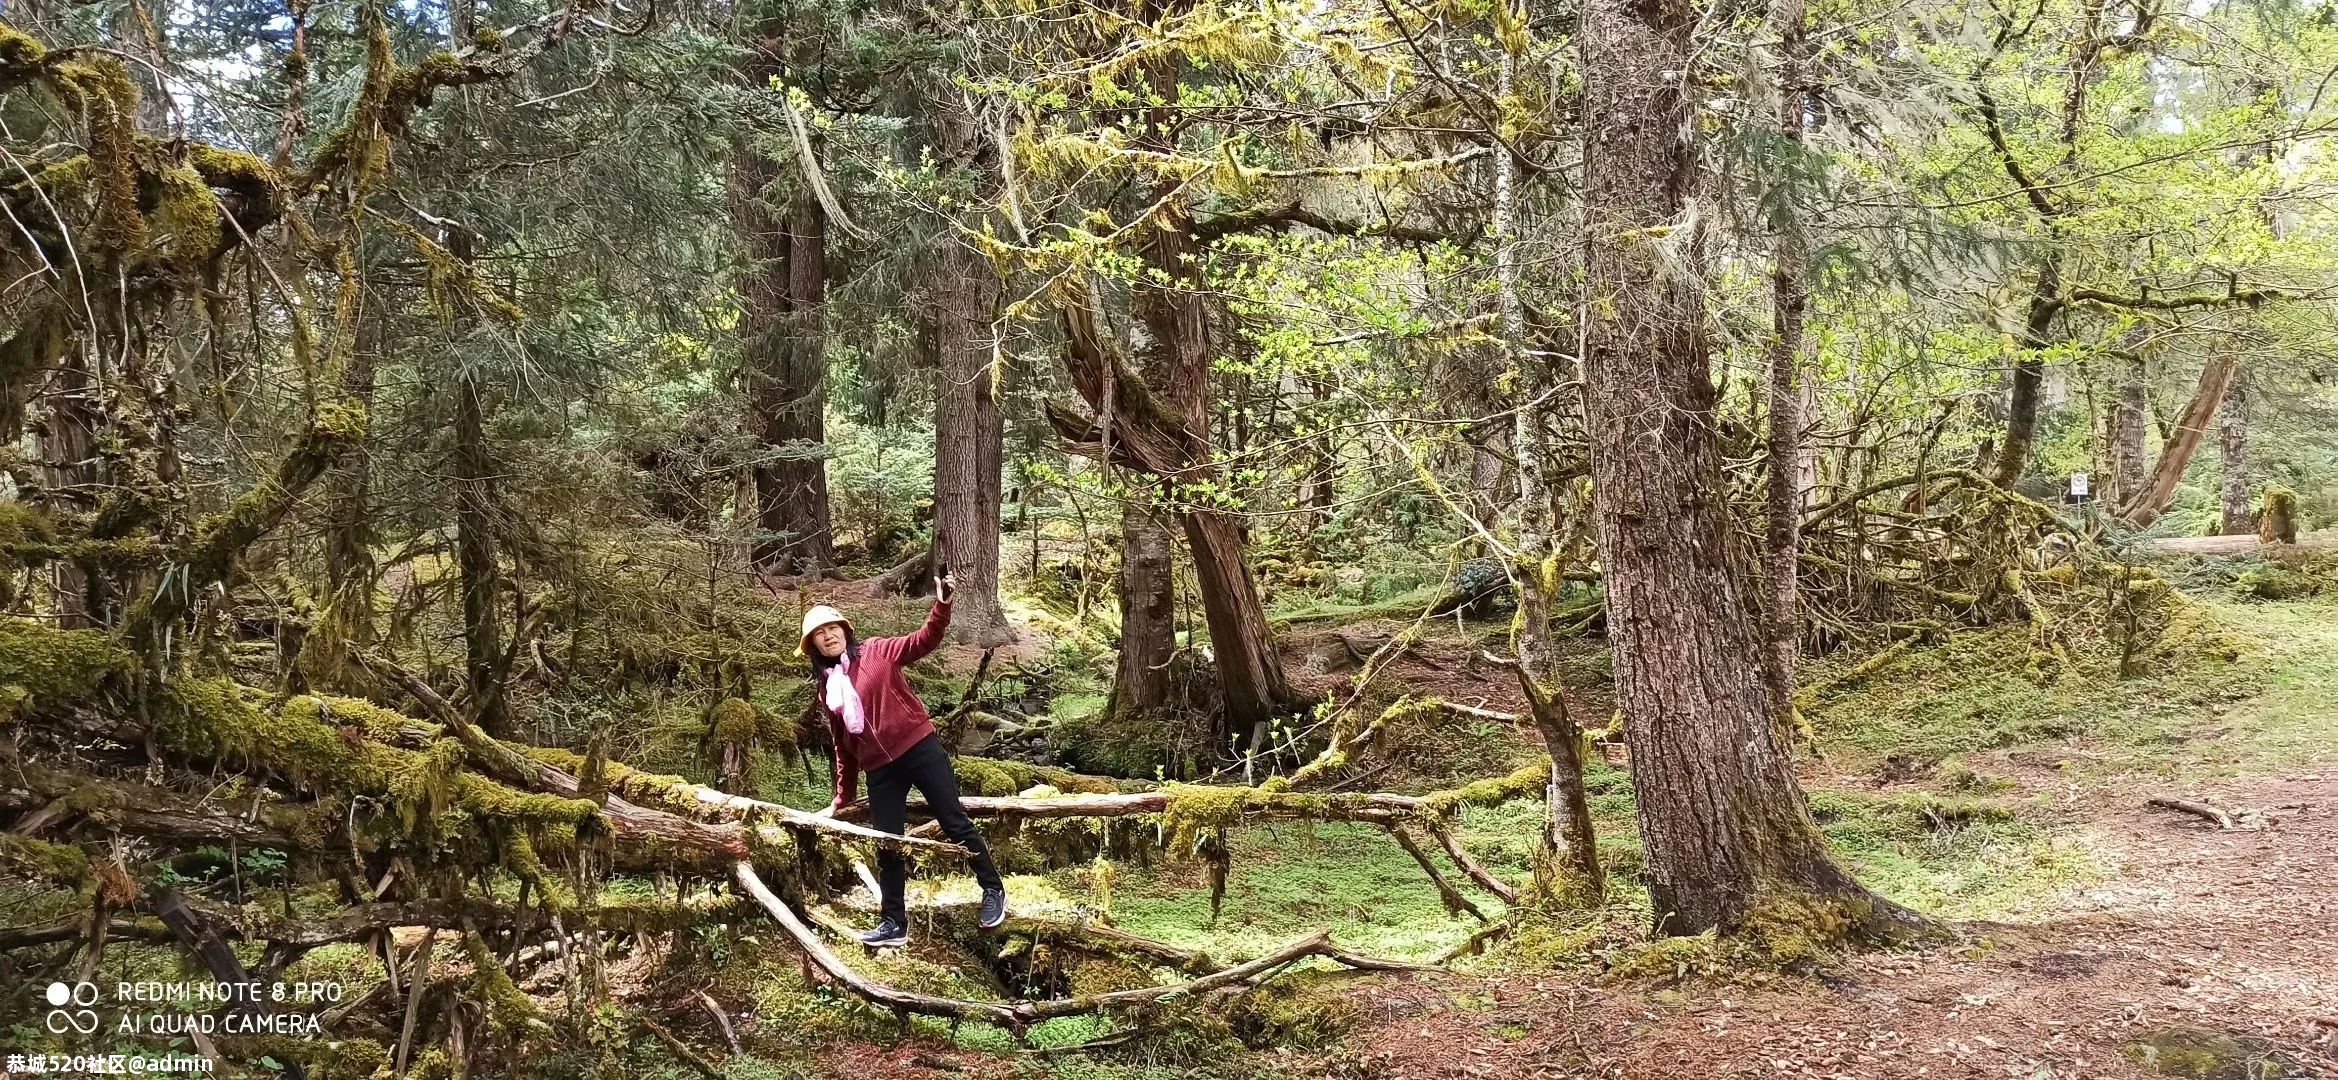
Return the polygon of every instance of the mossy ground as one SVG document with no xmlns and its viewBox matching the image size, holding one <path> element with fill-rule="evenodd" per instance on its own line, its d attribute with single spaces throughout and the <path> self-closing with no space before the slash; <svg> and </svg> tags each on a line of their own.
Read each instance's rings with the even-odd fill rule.
<svg viewBox="0 0 2338 1080">
<path fill-rule="evenodd" d="M 1915 910 L 1944 919 L 2022 919 L 2108 871 L 2092 834 L 2022 796 L 1992 751 L 2083 748 L 2066 771 L 2076 781 L 2107 783 L 2138 773 L 2239 771 L 2331 759 L 2326 688 L 2338 681 L 2338 596 L 2269 603 L 2227 594 L 2202 601 L 2204 648 L 2150 657 L 2138 677 L 2121 680 L 2095 656 L 2044 682 L 2024 674 L 2025 629 L 1981 631 L 1918 648 L 1860 682 L 1825 692 L 1810 710 L 1822 751 L 1811 793 L 1813 813 L 1838 855 L 1873 889 Z M 1378 829 L 1353 825 L 1280 823 L 1231 829 L 1231 879 L 1214 923 L 1206 870 L 1193 858 L 1121 866 L 1105 882 L 1087 866 L 1009 879 L 1018 903 L 1069 914 L 1106 909 L 1121 928 L 1225 957 L 1246 957 L 1318 928 L 1355 951 L 1412 959 L 1433 957 L 1467 937 L 1478 923 L 1447 913 L 1416 865 Z M 1694 940 L 1649 947 L 1631 939 L 1646 917 L 1636 878 L 1638 843 L 1628 775 L 1596 763 L 1587 778 L 1604 860 L 1616 873 L 1607 911 L 1536 922 L 1464 970 L 1604 968 L 1665 979 L 1720 963 Z M 746 1080 L 834 1075 L 814 1063 L 824 1047 L 899 1039 L 897 1020 L 803 982 L 795 959 L 769 933 L 728 935 L 710 972 L 717 995 L 756 1011 L 749 1051 L 726 1062 L 725 1073 Z M 916 1021 L 911 1035 L 1012 1062 L 1013 1076 L 1115 1080 L 1194 1075 L 1191 1054 L 1229 1047 L 1227 1031 L 1203 1031 L 1109 1060 L 1025 1055 L 1002 1030 Z M 1493 872 L 1516 882 L 1528 876 L 1542 804 L 1527 798 L 1458 811 L 1462 842 Z M 969 954 L 872 960 L 871 970 L 906 985 L 982 998 L 997 993 L 968 972 L 981 963 Z M 826 761 L 814 757 L 807 772 L 791 758 L 758 771 L 761 795 L 812 808 L 827 800 Z M 332 948 L 302 959 L 293 974 L 363 984 L 379 977 L 379 963 L 358 949 Z M 1507 729 L 1447 727 L 1438 736 L 1474 744 L 1468 776 L 1498 775 L 1475 762 L 1516 762 L 1525 746 Z M 173 951 L 124 942 L 107 952 L 108 976 L 178 978 Z M 1070 1046 L 1113 1033 L 1108 1020 L 1057 1021 L 1030 1034 L 1033 1047 Z M 637 1040 L 621 1049 L 633 1076 L 691 1076 L 652 1041 Z M 918 883 L 915 903 L 970 901 L 971 881 L 948 876 Z M 71 894 L 8 898 L 12 923 L 70 909 Z M 1888 771 L 1894 758 L 1917 763 L 1887 792 L 1842 775 Z M 1298 1041 L 1333 1038 L 1320 1011 L 1298 1016 L 1285 1034 Z M 704 730 L 702 705 L 674 706 L 673 723 Z M 1813 683 L 1860 656 L 1814 662 Z M 1068 711 L 1096 703 L 1077 689 L 1057 699 Z M 1500 916 L 1498 900 L 1463 886 L 1486 913 Z M 674 772 L 704 773 L 677 751 Z M 1247 1058 L 1235 1075 L 1262 1075 Z"/>
<path fill-rule="evenodd" d="M 1945 763 L 1948 775 L 1963 776 L 1974 766 L 1953 759 L 1995 750 L 2073 743 L 2088 751 L 2072 758 L 2074 770 L 2106 781 L 2137 772 L 2257 770 L 2338 757 L 2327 736 L 2327 691 L 2338 676 L 2338 597 L 2272 604 L 2210 594 L 2191 601 L 2195 609 L 2172 647 L 2140 653 L 2135 674 L 2121 679 L 2113 656 L 2082 657 L 2078 669 L 2041 681 L 2026 675 L 2020 657 L 2028 651 L 2026 628 L 2006 627 L 1955 635 L 1939 645 L 1917 649 L 1861 682 L 1825 693 L 1808 713 L 1832 769 L 1858 771 L 1898 768 L 1920 774 Z M 1857 663 L 1859 656 L 1813 663 L 1810 682 L 1823 682 L 1829 669 Z"/>
</svg>

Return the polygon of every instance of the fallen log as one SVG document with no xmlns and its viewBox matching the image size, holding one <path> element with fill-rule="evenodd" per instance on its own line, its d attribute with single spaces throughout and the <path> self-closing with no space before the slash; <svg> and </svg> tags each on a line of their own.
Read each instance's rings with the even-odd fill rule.
<svg viewBox="0 0 2338 1080">
<path fill-rule="evenodd" d="M 1179 983 L 1069 998 L 993 1003 L 941 997 L 902 990 L 867 978 L 842 961 L 790 907 L 764 885 L 752 865 L 741 861 L 735 868 L 735 880 L 789 932 L 805 955 L 828 976 L 862 999 L 899 1013 L 981 1020 L 1002 1025 L 1019 1036 L 1038 1022 L 1059 1017 L 1119 1011 L 1261 979 L 1310 957 L 1321 957 L 1352 968 L 1382 971 L 1434 970 L 1426 966 L 1357 955 L 1332 945 L 1326 932 L 1319 931 L 1293 941 L 1264 956 Z"/>
<path fill-rule="evenodd" d="M 2338 549 L 2338 529 L 2297 533 L 2295 543 L 2267 543 L 2254 535 L 2243 534 L 2212 536 L 2156 538 L 2137 542 L 2136 547 L 2147 554 L 2220 556 L 2251 555 L 2272 558 L 2303 552 Z"/>
<path fill-rule="evenodd" d="M 604 778 L 609 788 L 608 803 L 618 814 L 643 809 L 630 800 L 662 803 L 665 813 L 715 814 L 728 821 L 744 821 L 751 816 L 774 819 L 794 829 L 826 833 L 875 844 L 965 855 L 965 849 L 948 842 L 899 836 L 829 817 L 693 784 L 679 777 L 645 773 L 612 761 L 604 765 Z M 517 747 L 490 737 L 471 724 L 421 677 L 381 657 L 362 657 L 366 666 L 399 686 L 505 781 L 573 798 L 583 790 L 576 772 L 582 770 L 582 759 L 568 750 Z"/>
</svg>

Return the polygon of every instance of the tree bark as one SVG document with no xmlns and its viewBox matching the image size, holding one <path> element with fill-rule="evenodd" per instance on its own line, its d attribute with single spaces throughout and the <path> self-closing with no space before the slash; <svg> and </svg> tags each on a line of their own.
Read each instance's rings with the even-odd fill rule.
<svg viewBox="0 0 2338 1080">
<path fill-rule="evenodd" d="M 2146 484 L 2119 507 L 2119 517 L 2137 525 L 2148 525 L 2171 505 L 2175 491 L 2198 448 L 2239 365 L 2236 357 L 2229 353 L 2212 357 L 2204 368 L 2195 392 L 2176 422 Z"/>
<path fill-rule="evenodd" d="M 2059 254 L 2048 253 L 2040 267 L 2021 335 L 2016 345 L 2017 354 L 2011 374 L 2006 430 L 1990 472 L 1992 480 L 2001 486 L 2011 487 L 2028 471 L 2041 409 L 2044 374 L 2043 352 L 2049 346 L 2052 323 L 2061 310 Z M 2058 244 L 2058 227 L 2055 239 L 2049 242 Z"/>
<path fill-rule="evenodd" d="M 486 438 L 484 407 L 476 379 L 466 371 L 456 387 L 454 475 L 458 566 L 461 580 L 464 627 L 466 680 L 475 721 L 493 736 L 506 737 L 509 728 L 502 676 L 503 652 L 498 600 L 502 592 L 497 538 L 498 512 L 494 481 L 495 465 Z"/>
<path fill-rule="evenodd" d="M 2109 497 L 2114 506 L 2145 491 L 2147 477 L 2147 441 L 2150 425 L 2148 365 L 2141 353 L 2136 351 L 2129 360 L 2121 384 L 2111 443 L 2112 473 Z"/>
<path fill-rule="evenodd" d="M 2246 366 L 2237 367 L 2226 390 L 2220 413 L 2221 497 L 2220 533 L 2226 535 L 2252 534 L 2256 532 L 2256 516 L 2254 512 L 2254 480 L 2249 448 L 2250 377 Z"/>
<path fill-rule="evenodd" d="M 1671 234 L 1681 252 L 1659 253 L 1657 233 L 1681 226 L 1698 180 L 1692 109 L 1681 88 L 1699 12 L 1686 0 L 1591 0 L 1584 12 L 1585 129 L 1599 134 L 1585 145 L 1585 393 L 1617 701 L 1624 717 L 1657 930 L 1672 934 L 1739 930 L 1766 905 L 1799 902 L 1835 905 L 1868 918 L 1888 909 L 1834 863 L 1815 826 L 1769 712 L 1745 583 L 1730 556 L 1730 526 L 1716 434 L 1717 391 L 1712 382 L 1696 237 Z"/>
<path fill-rule="evenodd" d="M 1798 385 L 1808 294 L 1806 275 L 1807 243 L 1799 221 L 1788 221 L 1776 238 L 1772 270 L 1773 334 L 1768 344 L 1764 581 L 1767 589 L 1763 671 L 1769 694 L 1771 722 L 1782 733 L 1793 732 L 1794 694 L 1801 628 L 1798 587 L 1801 504 L 1800 470 L 1803 435 L 1802 393 Z M 1798 152 L 1804 140 L 1805 93 L 1802 84 L 1807 53 L 1805 0 L 1775 0 L 1770 18 L 1780 38 L 1778 126 L 1783 139 Z"/>
<path fill-rule="evenodd" d="M 77 340 L 69 345 L 53 380 L 40 429 L 39 450 L 46 465 L 44 478 L 51 505 L 95 509 L 100 466 L 96 454 L 96 416 L 92 383 L 83 348 Z M 52 567 L 52 609 L 61 628 L 84 629 L 101 625 L 107 608 L 104 578 L 76 560 L 58 560 Z"/>
<path fill-rule="evenodd" d="M 342 460 L 332 473 L 326 498 L 325 561 L 330 602 L 338 611 L 351 644 L 360 647 L 371 643 L 374 625 L 373 554 L 374 527 L 368 454 L 354 453 Z M 388 312 L 361 313 L 355 346 L 342 373 L 342 387 L 347 396 L 370 410 L 375 398 L 377 362 L 386 332 Z"/>
<path fill-rule="evenodd" d="M 1329 430 L 1318 430 L 1307 436 L 1305 447 L 1305 465 L 1302 477 L 1300 502 L 1306 511 L 1299 519 L 1302 532 L 1311 537 L 1315 530 L 1329 523 L 1334 503 L 1337 477 L 1337 450 Z M 1302 376 L 1310 402 L 1320 406 L 1329 401 L 1331 394 L 1330 379 L 1319 372 Z M 1310 416 L 1306 423 L 1321 425 L 1320 419 Z"/>
<path fill-rule="evenodd" d="M 1112 711 L 1122 715 L 1156 715 L 1169 701 L 1168 667 L 1174 652 L 1174 609 L 1171 568 L 1170 534 L 1134 494 L 1122 510 L 1119 591 L 1121 629 L 1119 657 L 1112 693 Z"/>
<path fill-rule="evenodd" d="M 992 325 L 1000 293 L 999 277 L 987 261 L 971 249 L 951 242 L 936 260 L 932 289 L 939 361 L 938 396 L 935 408 L 935 552 L 958 577 L 951 632 L 954 638 L 987 647 L 1012 639 L 998 595 L 1002 488 L 1003 426 L 997 400 Z"/>
<path fill-rule="evenodd" d="M 1176 459 L 1155 470 L 1169 480 L 1220 480 L 1223 474 L 1210 465 L 1209 420 L 1213 368 L 1209 345 L 1202 271 L 1204 254 L 1193 233 L 1183 179 L 1165 175 L 1157 179 L 1148 198 L 1160 208 L 1143 249 L 1148 274 L 1132 288 L 1132 313 L 1147 331 L 1151 349 L 1144 365 L 1145 380 L 1160 388 L 1167 419 L 1183 428 L 1175 434 Z M 1181 512 L 1221 683 L 1226 732 L 1245 740 L 1292 699 L 1265 617 L 1237 518 L 1214 508 L 1194 507 Z M 1158 154 L 1174 151 L 1176 116 L 1184 59 L 1182 53 L 1167 48 L 1143 66 L 1153 101 L 1137 145 Z M 1184 8 L 1181 0 L 1146 5 L 1147 20 L 1158 25 Z"/>
<path fill-rule="evenodd" d="M 825 465 L 825 366 L 824 327 L 826 218 L 821 206 L 801 181 L 782 211 L 768 201 L 781 174 L 779 166 L 751 145 L 734 149 L 729 173 L 731 217 L 747 264 L 740 283 L 741 372 L 748 398 L 749 426 L 761 449 L 754 470 L 756 531 L 752 555 L 759 569 L 776 574 L 815 572 L 835 565 Z M 749 86 L 763 86 L 779 70 L 771 56 L 756 50 L 741 66 Z"/>
</svg>

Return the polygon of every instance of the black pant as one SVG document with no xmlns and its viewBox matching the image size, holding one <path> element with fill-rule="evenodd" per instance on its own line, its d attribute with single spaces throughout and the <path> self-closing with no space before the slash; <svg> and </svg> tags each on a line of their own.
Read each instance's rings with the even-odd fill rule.
<svg viewBox="0 0 2338 1080">
<path fill-rule="evenodd" d="M 1002 888 L 1002 883 L 983 837 L 962 806 L 952 764 L 937 735 L 930 735 L 900 757 L 866 774 L 872 826 L 881 831 L 901 835 L 905 828 L 908 792 L 913 787 L 922 794 L 931 813 L 949 839 L 971 851 L 974 876 L 984 888 Z M 907 925 L 905 902 L 907 861 L 898 850 L 881 850 L 879 860 L 882 914 Z"/>
</svg>

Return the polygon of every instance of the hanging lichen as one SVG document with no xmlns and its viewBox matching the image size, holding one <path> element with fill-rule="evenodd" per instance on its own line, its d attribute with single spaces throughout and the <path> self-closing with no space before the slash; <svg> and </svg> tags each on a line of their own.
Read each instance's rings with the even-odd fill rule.
<svg viewBox="0 0 2338 1080">
<path fill-rule="evenodd" d="M 118 255 L 143 249 L 148 239 L 148 223 L 139 206 L 136 119 L 138 92 L 125 66 L 108 55 L 89 52 L 61 62 L 46 63 L 47 85 L 62 102 L 79 113 L 88 129 L 89 157 L 94 171 L 92 224 L 82 239 L 88 249 Z"/>
<path fill-rule="evenodd" d="M 1164 788 L 1168 800 L 1162 817 L 1170 851 L 1180 853 L 1197 853 L 1207 837 L 1223 829 L 1240 824 L 1256 792 L 1244 787 L 1171 784 Z"/>
</svg>

